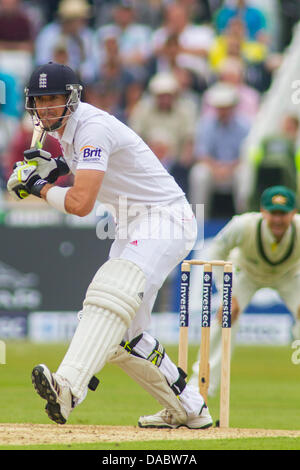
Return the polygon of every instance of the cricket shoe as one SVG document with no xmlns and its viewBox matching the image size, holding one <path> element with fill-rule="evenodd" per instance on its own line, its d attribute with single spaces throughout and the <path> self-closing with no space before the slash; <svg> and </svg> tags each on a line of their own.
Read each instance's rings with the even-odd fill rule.
<svg viewBox="0 0 300 470">
<path fill-rule="evenodd" d="M 187 415 L 185 421 L 180 419 L 166 409 L 164 409 L 153 415 L 139 417 L 138 426 L 142 428 L 170 428 L 175 429 L 184 426 L 190 429 L 204 429 L 208 428 L 212 426 L 213 422 L 208 409 L 206 405 L 204 405 L 201 410 L 198 416 L 188 417 Z"/>
<path fill-rule="evenodd" d="M 59 424 L 65 424 L 75 404 L 68 384 L 66 380 L 60 377 L 59 378 L 52 374 L 45 364 L 39 364 L 33 368 L 32 375 L 32 382 L 35 389 L 41 398 L 45 399 L 47 403 L 45 410 L 51 420 L 52 420 Z"/>
</svg>

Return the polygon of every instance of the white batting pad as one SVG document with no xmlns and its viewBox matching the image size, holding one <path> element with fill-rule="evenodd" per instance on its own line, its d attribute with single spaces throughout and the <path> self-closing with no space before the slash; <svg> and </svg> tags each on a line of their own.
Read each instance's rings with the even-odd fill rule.
<svg viewBox="0 0 300 470">
<path fill-rule="evenodd" d="M 69 381 L 73 395 L 79 399 L 84 394 L 90 379 L 93 375 L 100 371 L 121 341 L 142 301 L 145 284 L 145 277 L 141 269 L 130 261 L 123 259 L 110 259 L 97 272 L 88 288 L 83 305 L 82 318 L 77 328 L 68 350 L 56 374 L 65 378 Z"/>
<path fill-rule="evenodd" d="M 184 408 L 170 387 L 165 377 L 158 367 L 145 359 L 137 357 L 128 353 L 125 349 L 119 346 L 114 356 L 110 360 L 111 363 L 115 363 L 157 400 L 161 405 L 173 414 L 180 418 L 180 421 L 185 422 L 187 415 Z"/>
<path fill-rule="evenodd" d="M 111 259 L 104 264 L 98 271 L 94 277 L 87 291 L 83 306 L 92 305 L 96 306 L 100 308 L 108 309 L 116 313 L 129 328 L 130 323 L 134 317 L 143 297 L 145 284 L 145 277 L 141 269 L 134 263 L 125 259 Z"/>
</svg>

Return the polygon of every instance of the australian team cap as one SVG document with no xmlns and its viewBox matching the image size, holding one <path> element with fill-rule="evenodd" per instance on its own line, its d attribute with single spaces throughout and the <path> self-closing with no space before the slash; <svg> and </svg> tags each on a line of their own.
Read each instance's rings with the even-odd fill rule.
<svg viewBox="0 0 300 470">
<path fill-rule="evenodd" d="M 266 210 L 270 212 L 275 211 L 289 212 L 293 211 L 296 207 L 296 200 L 295 193 L 290 189 L 284 186 L 273 186 L 268 188 L 262 193 L 261 200 L 261 207 Z"/>
<path fill-rule="evenodd" d="M 50 62 L 36 68 L 33 72 L 30 78 L 27 90 L 27 96 L 32 97 L 46 95 L 67 94 L 71 93 L 68 85 L 80 84 L 78 78 L 73 70 L 69 67 L 65 65 L 52 62 Z"/>
</svg>

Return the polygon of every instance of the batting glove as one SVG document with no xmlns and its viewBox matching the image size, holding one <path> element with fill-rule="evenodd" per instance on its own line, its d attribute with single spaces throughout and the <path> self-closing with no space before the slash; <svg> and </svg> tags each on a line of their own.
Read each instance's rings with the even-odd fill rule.
<svg viewBox="0 0 300 470">
<path fill-rule="evenodd" d="M 37 179 L 40 179 L 40 177 L 37 173 L 37 166 L 36 162 L 27 163 L 25 162 L 17 162 L 14 166 L 14 170 L 9 179 L 7 183 L 7 188 L 8 192 L 12 195 L 14 199 L 18 200 L 26 198 L 31 192 L 31 187 Z"/>
<path fill-rule="evenodd" d="M 24 157 L 26 162 L 36 162 L 38 169 L 38 173 L 42 179 L 46 180 L 52 184 L 61 176 L 68 174 L 70 170 L 67 164 L 62 156 L 56 158 L 52 158 L 50 153 L 40 149 L 29 149 L 24 152 Z"/>
</svg>

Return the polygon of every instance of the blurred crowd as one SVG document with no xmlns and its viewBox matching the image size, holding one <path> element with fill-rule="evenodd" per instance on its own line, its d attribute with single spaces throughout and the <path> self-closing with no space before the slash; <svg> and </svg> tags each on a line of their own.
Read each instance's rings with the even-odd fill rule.
<svg viewBox="0 0 300 470">
<path fill-rule="evenodd" d="M 30 119 L 24 112 L 23 90 L 34 66 L 53 61 L 69 65 L 76 71 L 84 88 L 83 100 L 111 113 L 135 130 L 148 144 L 186 193 L 191 203 L 206 203 L 206 216 L 224 215 L 224 210 L 234 213 L 257 208 L 258 201 L 253 193 L 247 208 L 242 206 L 242 190 L 239 175 L 239 166 L 242 146 L 258 111 L 262 97 L 271 85 L 274 73 L 280 65 L 284 51 L 291 41 L 293 27 L 300 18 L 300 2 L 291 0 L 172 0 L 23 0 L 0 0 L 0 185 L 4 189 L 14 162 L 23 159 L 23 151 L 30 146 L 32 127 Z M 253 163 L 257 168 L 257 187 L 269 180 L 279 182 L 270 161 L 284 159 L 280 175 L 291 186 L 295 184 L 296 146 L 299 124 L 296 116 L 284 116 L 281 132 L 264 140 L 253 156 Z M 57 157 L 62 151 L 54 137 L 48 136 L 44 147 Z"/>
</svg>

